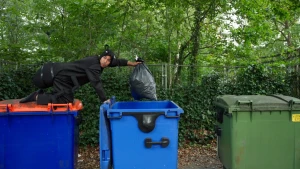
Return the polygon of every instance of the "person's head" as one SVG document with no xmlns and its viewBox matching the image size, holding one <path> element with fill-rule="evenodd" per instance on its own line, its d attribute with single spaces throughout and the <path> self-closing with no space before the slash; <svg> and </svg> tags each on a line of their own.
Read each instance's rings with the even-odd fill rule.
<svg viewBox="0 0 300 169">
<path fill-rule="evenodd" d="M 112 62 L 115 57 L 114 53 L 110 50 L 108 49 L 106 49 L 100 56 L 100 66 L 103 68 L 105 68 L 109 66 Z"/>
<path fill-rule="evenodd" d="M 105 55 L 101 57 L 100 60 L 100 66 L 103 68 L 105 68 L 109 66 L 112 60 L 112 56 L 108 55 Z"/>
</svg>

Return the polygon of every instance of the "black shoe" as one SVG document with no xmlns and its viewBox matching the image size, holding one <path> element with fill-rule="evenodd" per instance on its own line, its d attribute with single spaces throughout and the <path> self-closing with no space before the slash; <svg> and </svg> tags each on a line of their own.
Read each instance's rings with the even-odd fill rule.
<svg viewBox="0 0 300 169">
<path fill-rule="evenodd" d="M 43 89 L 38 89 L 36 92 L 39 94 L 44 94 L 44 93 Z"/>
<path fill-rule="evenodd" d="M 41 89 L 38 90 L 32 93 L 26 97 L 20 100 L 19 103 L 25 103 L 29 102 L 36 101 L 36 96 L 39 94 L 41 94 L 45 92 Z"/>
</svg>

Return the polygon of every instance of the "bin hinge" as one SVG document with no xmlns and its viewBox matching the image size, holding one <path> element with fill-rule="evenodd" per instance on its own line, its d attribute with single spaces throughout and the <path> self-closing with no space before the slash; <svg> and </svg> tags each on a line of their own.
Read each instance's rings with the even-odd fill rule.
<svg viewBox="0 0 300 169">
<path fill-rule="evenodd" d="M 220 126 L 215 126 L 215 133 L 217 136 L 221 136 L 222 134 L 222 128 L 218 127 Z"/>
<path fill-rule="evenodd" d="M 110 150 L 102 150 L 102 161 L 109 161 L 110 159 Z"/>
<path fill-rule="evenodd" d="M 291 111 L 293 109 L 293 105 L 296 104 L 300 104 L 300 100 L 293 100 L 293 99 L 289 101 L 289 106 Z"/>
</svg>

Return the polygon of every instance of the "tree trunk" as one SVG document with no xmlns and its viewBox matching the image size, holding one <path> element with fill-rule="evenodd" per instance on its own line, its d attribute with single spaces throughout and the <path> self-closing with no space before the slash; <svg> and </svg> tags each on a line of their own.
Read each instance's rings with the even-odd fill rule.
<svg viewBox="0 0 300 169">
<path fill-rule="evenodd" d="M 189 73 L 189 81 L 190 83 L 194 83 L 196 80 L 198 76 L 197 73 L 197 69 L 196 64 L 197 66 L 197 56 L 199 51 L 199 47 L 200 31 L 201 15 L 201 11 L 200 6 L 196 6 L 194 14 L 195 18 L 194 19 L 194 26 L 191 38 L 192 42 L 192 48 L 190 60 L 190 65 L 191 65 Z"/>
<path fill-rule="evenodd" d="M 189 75 L 188 79 L 190 83 L 194 83 L 198 76 L 197 70 L 198 72 L 196 65 L 198 64 L 197 60 L 197 56 L 199 52 L 200 40 L 200 34 L 201 24 L 210 12 L 214 12 L 214 8 L 211 7 L 215 6 L 216 1 L 207 1 L 210 3 L 208 4 L 199 5 L 199 3 L 195 1 L 192 5 L 195 7 L 194 18 L 193 26 L 191 31 L 192 31 L 191 37 L 185 42 L 180 46 L 179 53 L 179 58 L 176 58 L 175 63 L 179 63 L 178 64 L 177 72 L 175 69 L 174 83 L 177 83 L 181 74 L 182 70 L 182 66 L 186 58 L 190 57 L 190 64 Z M 185 50 L 189 48 L 190 44 L 192 44 L 192 47 L 191 52 L 187 52 L 186 56 L 185 54 Z M 207 8 L 206 10 L 202 10 L 204 12 L 201 12 L 201 7 L 202 8 Z"/>
<path fill-rule="evenodd" d="M 181 76 L 182 66 L 184 62 L 184 61 L 188 56 L 189 55 L 188 53 L 185 57 L 184 55 L 184 51 L 188 48 L 190 41 L 186 41 L 183 45 L 180 46 L 179 51 L 179 55 L 175 60 L 175 65 L 177 65 L 176 67 L 174 79 L 174 83 L 172 84 L 177 84 L 179 81 L 179 77 Z"/>
</svg>

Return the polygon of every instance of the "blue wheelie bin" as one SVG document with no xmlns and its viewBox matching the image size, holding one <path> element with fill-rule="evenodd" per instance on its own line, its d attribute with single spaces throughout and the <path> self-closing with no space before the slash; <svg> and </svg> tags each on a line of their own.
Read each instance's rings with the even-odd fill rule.
<svg viewBox="0 0 300 169">
<path fill-rule="evenodd" d="M 78 136 L 78 130 L 77 119 L 79 111 L 82 109 L 82 104 L 78 99 L 72 104 L 51 104 L 40 106 L 32 102 L 28 103 L 19 103 L 19 100 L 6 100 L 0 102 L 0 169 L 75 169 L 77 164 Z"/>
<path fill-rule="evenodd" d="M 101 169 L 111 169 L 112 166 L 115 169 L 177 169 L 178 131 L 178 123 L 180 116 L 184 111 L 172 101 L 129 101 L 127 102 L 116 102 L 111 105 L 105 104 L 101 105 L 100 110 L 100 139 L 100 165 Z"/>
</svg>

